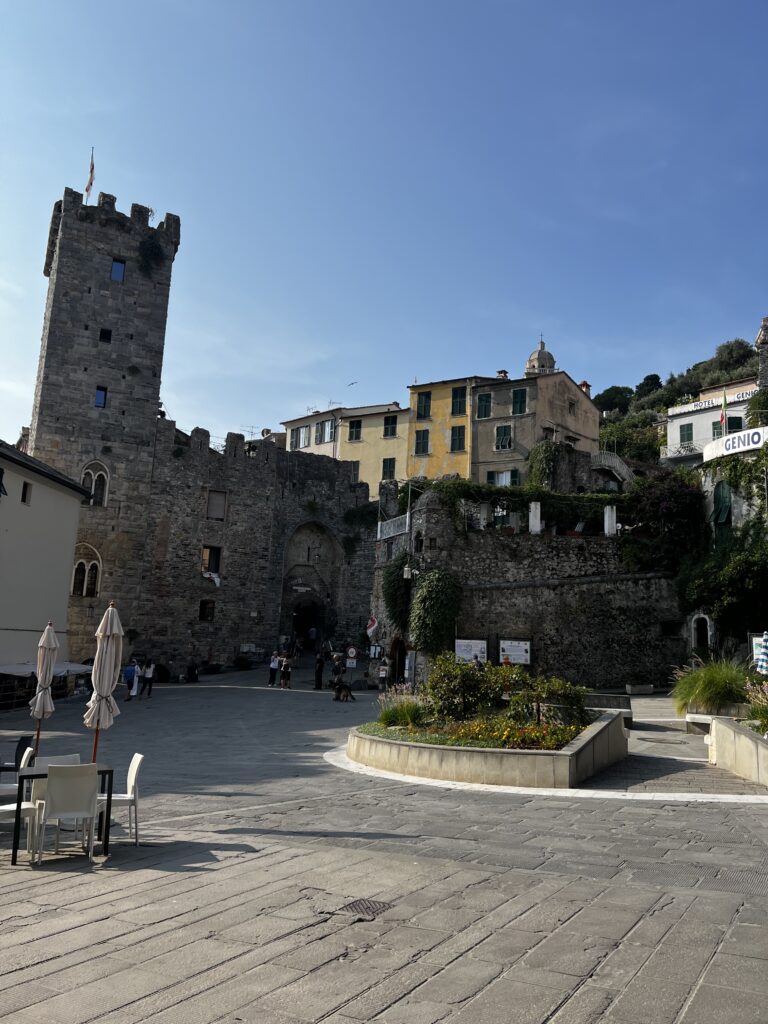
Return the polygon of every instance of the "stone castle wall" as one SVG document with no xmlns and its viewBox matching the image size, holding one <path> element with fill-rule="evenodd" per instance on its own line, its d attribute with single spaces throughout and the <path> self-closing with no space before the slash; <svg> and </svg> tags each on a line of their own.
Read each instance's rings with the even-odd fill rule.
<svg viewBox="0 0 768 1024">
<path fill-rule="evenodd" d="M 558 675 L 591 687 L 611 687 L 640 682 L 666 682 L 672 665 L 683 663 L 686 652 L 682 619 L 672 581 L 658 574 L 628 574 L 621 561 L 618 542 L 613 538 L 514 534 L 504 530 L 458 531 L 435 495 L 425 495 L 412 514 L 412 534 L 422 533 L 424 550 L 411 556 L 412 565 L 423 572 L 439 566 L 456 574 L 463 585 L 463 600 L 456 627 L 459 638 L 487 640 L 489 659 L 498 663 L 500 639 L 530 639 L 532 646 L 532 671 Z M 386 562 L 385 546 L 378 543 L 374 612 L 382 623 L 385 648 L 394 632 L 387 624 L 381 589 L 381 575 Z M 407 537 L 400 537 L 394 553 L 407 546 Z"/>
<path fill-rule="evenodd" d="M 81 514 L 76 557 L 101 565 L 98 594 L 69 598 L 70 656 L 81 660 L 94 654 L 94 631 L 109 599 L 115 599 L 126 634 L 126 649 L 165 661 L 207 660 L 229 663 L 244 642 L 271 648 L 281 633 L 292 635 L 292 614 L 299 601 L 314 601 L 322 614 L 326 634 L 357 641 L 368 615 L 373 553 L 372 533 L 347 525 L 344 513 L 368 502 L 368 487 L 351 483 L 351 465 L 299 452 L 286 452 L 269 441 L 245 444 L 242 435 L 228 434 L 225 452 L 213 450 L 206 430 L 184 434 L 159 413 L 161 375 L 172 265 L 180 240 L 180 218 L 168 214 L 158 228 L 149 227 L 149 209 L 134 205 L 129 216 L 116 211 L 114 197 L 101 194 L 96 206 L 84 206 L 80 194 L 69 189 L 54 207 L 45 266 L 49 284 L 29 446 L 31 454 L 78 480 L 91 464 L 108 474 L 106 506 L 84 505 Z M 222 548 L 220 586 L 201 573 L 203 545 Z M 227 492 L 224 520 L 208 518 L 208 490 Z M 200 602 L 214 600 L 214 621 L 201 621 Z M 111 280 L 113 259 L 126 263 L 123 281 Z M 96 387 L 108 389 L 105 407 L 95 406 Z M 306 550 L 313 564 L 299 562 Z M 293 564 L 285 564 L 289 546 Z M 112 334 L 99 340 L 103 328 Z"/>
</svg>

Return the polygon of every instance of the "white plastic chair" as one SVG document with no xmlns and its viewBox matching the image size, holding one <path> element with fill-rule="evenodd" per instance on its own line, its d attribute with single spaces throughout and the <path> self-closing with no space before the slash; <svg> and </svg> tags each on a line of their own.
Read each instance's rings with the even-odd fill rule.
<svg viewBox="0 0 768 1024">
<path fill-rule="evenodd" d="M 37 805 L 30 801 L 22 801 L 21 808 L 21 817 L 26 821 L 28 830 L 28 848 L 31 856 L 34 857 L 34 842 L 37 831 Z M 12 822 L 15 820 L 16 808 L 16 803 L 0 804 L 0 822 Z"/>
<path fill-rule="evenodd" d="M 12 796 L 15 797 L 17 792 L 17 783 L 0 783 L 0 797 Z M 28 747 L 24 752 L 20 761 L 19 768 L 23 769 L 28 767 L 34 754 L 34 748 Z"/>
<path fill-rule="evenodd" d="M 38 864 L 42 861 L 46 825 L 49 820 L 57 820 L 57 832 L 55 850 L 58 854 L 59 840 L 59 826 L 62 819 L 82 820 L 88 832 L 88 856 L 92 861 L 97 809 L 98 783 L 96 764 L 73 765 L 53 765 L 49 767 L 45 800 L 38 805 L 38 838 L 37 845 Z"/>
<path fill-rule="evenodd" d="M 133 810 L 133 834 L 135 838 L 135 845 L 139 846 L 138 823 L 138 805 L 139 795 L 137 778 L 144 758 L 143 754 L 135 753 L 129 765 L 127 776 L 127 793 L 113 793 L 111 806 L 113 811 L 116 807 L 128 807 L 129 817 L 129 837 L 131 836 L 132 828 L 131 823 Z M 106 805 L 107 794 L 98 794 L 99 810 L 103 811 Z"/>
<path fill-rule="evenodd" d="M 35 767 L 42 768 L 47 768 L 51 765 L 76 765 L 80 764 L 80 753 L 73 754 L 51 755 L 35 758 Z M 47 786 L 47 778 L 41 778 L 32 780 L 32 786 L 30 799 L 35 804 L 45 799 Z"/>
</svg>

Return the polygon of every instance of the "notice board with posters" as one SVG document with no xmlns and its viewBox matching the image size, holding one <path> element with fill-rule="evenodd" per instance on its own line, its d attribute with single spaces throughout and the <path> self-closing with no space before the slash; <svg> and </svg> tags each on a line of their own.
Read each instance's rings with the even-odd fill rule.
<svg viewBox="0 0 768 1024">
<path fill-rule="evenodd" d="M 529 665 L 531 660 L 531 640 L 501 640 L 499 644 L 499 662 L 503 665 Z"/>
<path fill-rule="evenodd" d="M 455 639 L 455 656 L 457 661 L 466 662 L 472 662 L 477 654 L 478 661 L 487 662 L 487 642 L 483 640 Z"/>
</svg>

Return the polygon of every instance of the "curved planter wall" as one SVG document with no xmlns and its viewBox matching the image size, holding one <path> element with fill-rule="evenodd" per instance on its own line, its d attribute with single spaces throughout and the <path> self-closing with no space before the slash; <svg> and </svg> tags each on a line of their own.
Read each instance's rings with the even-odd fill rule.
<svg viewBox="0 0 768 1024">
<path fill-rule="evenodd" d="M 458 747 L 445 747 L 394 740 L 363 734 L 356 728 L 350 732 L 347 744 L 347 756 L 358 763 L 403 775 L 451 781 L 496 785 L 553 788 L 567 788 L 572 787 L 625 757 L 627 753 L 628 735 L 623 726 L 621 711 L 607 711 L 570 743 L 560 751 L 537 751 Z"/>
</svg>

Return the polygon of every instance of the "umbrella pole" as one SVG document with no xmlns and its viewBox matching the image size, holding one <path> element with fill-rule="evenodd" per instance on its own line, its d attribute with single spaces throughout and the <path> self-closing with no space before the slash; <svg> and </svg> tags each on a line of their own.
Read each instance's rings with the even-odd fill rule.
<svg viewBox="0 0 768 1024">
<path fill-rule="evenodd" d="M 35 746 L 34 750 L 35 756 L 37 756 L 39 747 L 40 734 L 41 726 L 41 720 L 38 718 L 37 722 L 35 742 Z"/>
<path fill-rule="evenodd" d="M 99 735 L 99 727 L 97 726 L 94 737 L 94 742 L 92 756 L 92 762 L 95 763 L 96 759 L 98 745 Z"/>
</svg>

